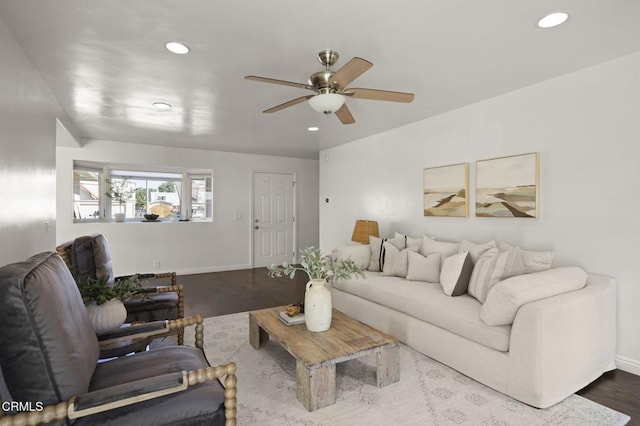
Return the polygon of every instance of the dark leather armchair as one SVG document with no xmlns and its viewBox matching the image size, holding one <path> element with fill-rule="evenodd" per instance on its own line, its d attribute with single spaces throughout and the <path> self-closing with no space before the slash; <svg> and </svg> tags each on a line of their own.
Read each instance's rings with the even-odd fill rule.
<svg viewBox="0 0 640 426">
<path fill-rule="evenodd" d="M 140 294 L 123 301 L 128 313 L 126 321 L 131 323 L 141 321 L 145 322 L 170 319 L 177 319 L 184 318 L 184 295 L 183 286 L 176 283 L 176 275 L 174 271 L 170 273 L 138 274 L 142 279 L 170 279 L 170 286 L 161 286 L 149 287 L 145 285 Z M 114 277 L 110 251 L 106 238 L 101 234 L 93 234 L 79 237 L 72 241 L 61 244 L 56 249 L 57 253 L 61 256 L 69 268 L 74 271 L 82 282 L 89 278 L 95 279 L 99 276 L 109 277 L 110 284 L 124 277 Z M 178 343 L 183 344 L 183 334 L 178 332 Z"/>
<path fill-rule="evenodd" d="M 56 253 L 41 253 L 25 261 L 0 268 L 0 395 L 3 401 L 15 402 L 2 407 L 33 408 L 33 412 L 4 413 L 0 417 L 0 425 L 28 425 L 42 423 L 61 425 L 96 425 L 109 424 L 132 425 L 236 425 L 236 388 L 235 363 L 210 367 L 202 350 L 203 325 L 201 317 L 136 325 L 97 339 L 74 279 L 61 258 Z M 147 335 L 162 335 L 189 324 L 196 325 L 196 347 L 171 346 L 97 363 L 100 347 L 128 338 L 135 330 Z"/>
</svg>

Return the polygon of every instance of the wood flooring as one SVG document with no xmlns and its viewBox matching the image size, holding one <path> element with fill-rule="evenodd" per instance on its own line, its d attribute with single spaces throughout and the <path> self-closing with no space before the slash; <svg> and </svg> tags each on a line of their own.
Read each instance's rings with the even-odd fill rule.
<svg viewBox="0 0 640 426">
<path fill-rule="evenodd" d="M 279 278 L 269 278 L 266 268 L 187 275 L 180 275 L 177 281 L 185 286 L 185 316 L 200 314 L 205 317 L 215 316 L 248 311 L 300 302 L 304 300 L 305 285 L 308 280 L 304 273 L 297 273 L 293 280 L 287 277 Z M 620 370 L 615 370 L 605 374 L 597 380 L 577 393 L 586 398 L 631 416 L 630 425 L 640 425 L 640 377 Z"/>
</svg>

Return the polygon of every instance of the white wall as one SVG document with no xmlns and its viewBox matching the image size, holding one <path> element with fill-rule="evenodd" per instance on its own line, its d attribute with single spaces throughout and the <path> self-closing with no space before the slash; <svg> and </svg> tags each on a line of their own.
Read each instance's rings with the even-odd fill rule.
<svg viewBox="0 0 640 426">
<path fill-rule="evenodd" d="M 33 254 L 54 249 L 56 220 L 55 215 L 55 146 L 57 103 L 3 22 L 0 20 L 0 127 L 0 236 L 0 266 L 25 259 Z"/>
<path fill-rule="evenodd" d="M 175 148 L 107 141 L 90 140 L 81 148 L 57 147 L 58 216 L 57 243 L 68 241 L 78 236 L 93 233 L 103 233 L 110 244 L 115 274 L 142 272 L 175 271 L 182 274 L 247 268 L 251 267 L 251 235 L 252 231 L 251 200 L 252 170 L 297 172 L 297 185 L 298 213 L 296 217 L 298 248 L 318 244 L 318 161 L 282 157 Z M 72 223 L 72 174 L 73 160 L 81 160 L 143 165 L 213 169 L 213 223 L 188 222 L 184 223 Z M 153 268 L 154 260 L 160 260 L 160 268 Z M 236 213 L 241 213 L 242 219 L 236 220 Z"/>
<path fill-rule="evenodd" d="M 555 249 L 555 263 L 559 265 L 576 264 L 591 272 L 615 276 L 618 281 L 618 361 L 621 368 L 640 374 L 640 250 L 640 104 L 640 54 L 635 54 L 516 91 L 387 132 L 320 152 L 320 245 L 323 250 L 348 243 L 355 219 L 373 219 L 379 222 L 382 235 L 389 236 L 396 230 L 417 236 L 426 232 L 444 240 L 458 241 L 464 238 L 479 242 L 496 238 L 519 244 L 526 249 Z M 475 160 L 540 151 L 540 219 L 474 218 Z M 470 162 L 470 217 L 465 219 L 422 217 L 422 168 L 461 162 Z"/>
</svg>

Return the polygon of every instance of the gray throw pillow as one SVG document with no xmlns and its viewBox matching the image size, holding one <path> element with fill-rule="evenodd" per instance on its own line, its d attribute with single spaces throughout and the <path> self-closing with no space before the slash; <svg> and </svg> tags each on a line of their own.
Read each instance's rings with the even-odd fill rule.
<svg viewBox="0 0 640 426">
<path fill-rule="evenodd" d="M 459 296 L 466 293 L 468 288 L 473 268 L 473 263 L 470 255 L 468 252 L 464 252 L 448 257 L 443 264 L 440 276 L 440 282 L 443 289 L 444 293 L 450 296 Z"/>
</svg>

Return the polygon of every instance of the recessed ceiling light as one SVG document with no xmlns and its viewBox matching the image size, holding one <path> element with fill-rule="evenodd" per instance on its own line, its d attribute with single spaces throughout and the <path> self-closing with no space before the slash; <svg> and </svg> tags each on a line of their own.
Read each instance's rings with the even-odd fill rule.
<svg viewBox="0 0 640 426">
<path fill-rule="evenodd" d="M 547 15 L 539 20 L 537 24 L 539 28 L 545 28 L 543 29 L 555 27 L 565 22 L 569 18 L 569 14 L 565 12 L 556 12 Z"/>
<path fill-rule="evenodd" d="M 313 127 L 308 127 L 308 131 L 312 132 L 316 132 L 319 131 L 319 127 L 311 126 Z"/>
<path fill-rule="evenodd" d="M 181 54 L 186 54 L 190 51 L 188 47 L 185 45 L 179 42 L 169 42 L 165 44 L 166 49 L 173 53 L 183 55 Z"/>
<path fill-rule="evenodd" d="M 167 110 L 172 108 L 172 105 L 168 103 L 164 102 L 154 102 L 153 105 L 156 109 L 161 110 Z"/>
</svg>

